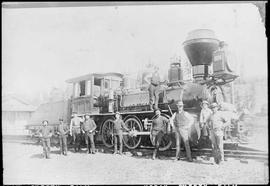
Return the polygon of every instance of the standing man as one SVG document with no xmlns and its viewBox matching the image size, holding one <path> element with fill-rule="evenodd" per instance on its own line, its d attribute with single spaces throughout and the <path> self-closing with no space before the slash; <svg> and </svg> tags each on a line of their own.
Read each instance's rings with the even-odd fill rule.
<svg viewBox="0 0 270 186">
<path fill-rule="evenodd" d="M 83 122 L 83 120 L 79 117 L 78 116 L 76 112 L 73 112 L 73 118 L 71 120 L 70 127 L 69 131 L 70 129 L 70 135 L 73 136 L 73 141 L 75 153 L 76 152 L 80 151 L 81 133 L 81 122 Z"/>
<path fill-rule="evenodd" d="M 60 123 L 57 128 L 57 133 L 59 136 L 60 146 L 60 150 L 61 154 L 65 155 L 66 157 L 67 153 L 67 135 L 69 131 L 68 126 L 64 124 L 63 120 L 61 117 L 59 120 Z"/>
<path fill-rule="evenodd" d="M 159 87 L 160 83 L 160 79 L 159 72 L 158 73 L 159 68 L 155 66 L 154 71 L 152 75 L 150 84 L 148 89 L 149 93 L 149 98 L 150 110 L 154 110 L 153 107 L 153 103 L 156 110 L 158 107 L 159 93 L 160 85 Z"/>
<path fill-rule="evenodd" d="M 203 100 L 201 106 L 202 108 L 200 114 L 200 120 L 199 118 L 200 123 L 200 127 L 202 130 L 202 136 L 205 140 L 208 136 L 209 138 L 209 125 L 208 125 L 210 117 L 212 113 L 212 111 L 208 108 L 209 104 L 208 101 L 204 100 L 204 102 Z"/>
<path fill-rule="evenodd" d="M 230 125 L 230 122 L 228 122 L 227 118 L 225 118 L 222 114 L 222 112 L 218 111 L 218 104 L 213 102 L 211 106 L 213 113 L 210 118 L 209 124 L 210 128 L 210 137 L 211 139 L 213 152 L 216 163 L 219 163 L 219 159 L 220 161 L 224 161 L 223 141 L 223 131 L 226 126 Z"/>
<path fill-rule="evenodd" d="M 42 127 L 39 131 L 40 136 L 42 140 L 43 150 L 44 158 L 49 159 L 50 159 L 50 139 L 52 136 L 52 129 L 48 126 L 48 122 L 49 121 L 46 120 L 42 121 Z"/>
<path fill-rule="evenodd" d="M 115 115 L 116 119 L 114 121 L 114 125 L 113 129 L 114 135 L 114 154 L 117 154 L 117 146 L 119 142 L 120 147 L 120 151 L 119 154 L 122 155 L 123 147 L 123 129 L 127 131 L 131 131 L 125 126 L 125 124 L 121 118 L 120 117 L 120 113 L 118 112 L 117 111 Z"/>
<path fill-rule="evenodd" d="M 87 152 L 88 154 L 92 153 L 90 154 L 95 154 L 95 150 L 94 135 L 96 127 L 95 121 L 91 118 L 90 119 L 90 115 L 86 114 L 85 117 L 85 121 L 83 123 L 82 127 L 82 131 L 84 134 L 85 138 L 85 142 L 87 146 Z M 89 142 L 89 138 L 90 140 L 91 147 L 90 149 Z"/>
<path fill-rule="evenodd" d="M 166 118 L 162 116 L 161 115 L 160 109 L 156 109 L 155 112 L 156 116 L 155 120 L 154 118 L 152 124 L 152 128 L 151 132 L 153 144 L 155 147 L 153 154 L 152 160 L 153 158 L 153 161 L 156 157 L 160 144 L 161 141 L 163 137 L 166 132 L 167 124 L 169 123 L 169 119 Z"/>
<path fill-rule="evenodd" d="M 176 145 L 176 154 L 175 161 L 179 160 L 180 158 L 180 152 L 181 136 L 184 142 L 187 158 L 189 162 L 190 162 L 194 161 L 192 160 L 190 147 L 188 135 L 188 130 L 193 123 L 194 121 L 193 117 L 187 112 L 183 110 L 183 107 L 184 105 L 182 101 L 178 101 L 176 105 L 177 105 L 177 112 L 173 114 L 173 115 L 170 122 L 175 131 Z"/>
</svg>

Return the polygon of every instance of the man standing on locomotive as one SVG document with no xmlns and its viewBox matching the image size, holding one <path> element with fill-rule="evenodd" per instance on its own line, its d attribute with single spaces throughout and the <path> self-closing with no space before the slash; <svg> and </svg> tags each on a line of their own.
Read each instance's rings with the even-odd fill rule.
<svg viewBox="0 0 270 186">
<path fill-rule="evenodd" d="M 122 155 L 123 147 L 123 129 L 127 130 L 125 131 L 130 131 L 125 125 L 125 124 L 121 118 L 120 119 L 120 114 L 121 113 L 117 112 L 115 114 L 116 120 L 115 118 L 113 127 L 114 139 L 114 154 L 117 154 L 117 146 L 119 142 L 120 147 L 119 154 Z"/>
<path fill-rule="evenodd" d="M 95 130 L 97 126 L 96 125 L 95 121 L 91 118 L 90 119 L 90 115 L 86 114 L 85 117 L 85 121 L 83 123 L 82 127 L 82 131 L 84 134 L 85 138 L 85 142 L 87 146 L 87 152 L 88 154 L 92 153 L 90 154 L 95 154 L 95 150 L 94 135 Z M 91 148 L 90 150 L 89 141 L 88 143 L 89 139 L 90 139 Z"/>
<path fill-rule="evenodd" d="M 66 126 L 63 122 L 63 120 L 61 117 L 59 120 L 60 123 L 57 128 L 57 133 L 59 136 L 60 148 L 61 154 L 65 155 L 66 157 L 67 153 L 67 134 L 69 131 L 67 125 Z"/>
<path fill-rule="evenodd" d="M 230 122 L 228 122 L 228 119 L 224 117 L 220 111 L 218 111 L 218 104 L 213 102 L 211 106 L 213 113 L 210 118 L 209 124 L 210 128 L 210 136 L 212 144 L 213 153 L 215 157 L 215 160 L 218 164 L 220 158 L 220 161 L 224 161 L 223 141 L 223 131 L 226 126 L 230 125 Z"/>
<path fill-rule="evenodd" d="M 173 114 L 173 115 L 170 122 L 172 126 L 175 131 L 176 145 L 176 154 L 175 161 L 179 160 L 180 158 L 180 150 L 181 138 L 182 136 L 185 146 L 185 148 L 188 161 L 192 162 L 194 160 L 192 160 L 190 147 L 188 135 L 188 130 L 193 123 L 194 122 L 194 118 L 187 112 L 183 110 L 183 107 L 184 105 L 182 101 L 178 101 L 176 105 L 177 105 L 177 112 Z"/>
<path fill-rule="evenodd" d="M 81 122 L 83 122 L 83 120 L 79 117 L 78 116 L 76 112 L 73 112 L 73 118 L 71 119 L 70 128 L 70 135 L 73 136 L 73 140 L 74 148 L 75 152 L 81 151 L 80 150 L 81 134 Z"/>
<path fill-rule="evenodd" d="M 159 83 L 160 85 L 160 80 L 159 71 L 158 73 L 159 68 L 155 66 L 154 71 L 152 75 L 150 84 L 148 89 L 149 93 L 149 98 L 150 110 L 154 110 L 153 107 L 153 103 L 156 110 L 158 107 L 159 94 L 160 88 Z"/>
<path fill-rule="evenodd" d="M 208 101 L 204 100 L 201 105 L 202 109 L 201 109 L 199 121 L 200 121 L 200 127 L 202 130 L 202 138 L 206 138 L 209 137 L 209 128 L 208 124 L 210 117 L 212 113 L 212 112 L 208 107 L 209 104 Z"/>
<path fill-rule="evenodd" d="M 161 141 L 163 137 L 166 132 L 166 127 L 170 120 L 161 115 L 160 109 L 156 109 L 155 111 L 156 117 L 157 118 L 153 119 L 152 126 L 151 134 L 153 143 L 155 147 L 153 154 L 152 160 L 153 158 L 153 161 L 156 157 L 160 144 Z"/>
<path fill-rule="evenodd" d="M 42 127 L 39 131 L 40 136 L 42 140 L 43 150 L 44 158 L 49 159 L 50 159 L 50 139 L 52 136 L 52 129 L 48 126 L 48 122 L 49 121 L 45 120 L 43 121 L 42 122 L 43 126 Z"/>
</svg>

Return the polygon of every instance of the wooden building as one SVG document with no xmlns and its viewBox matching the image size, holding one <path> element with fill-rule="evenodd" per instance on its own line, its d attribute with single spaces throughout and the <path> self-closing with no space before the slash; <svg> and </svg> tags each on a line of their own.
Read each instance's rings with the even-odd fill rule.
<svg viewBox="0 0 270 186">
<path fill-rule="evenodd" d="M 32 105 L 17 96 L 12 95 L 2 96 L 2 135 L 25 135 L 27 134 L 27 130 L 25 130 L 25 126 L 27 125 L 32 115 L 36 108 Z"/>
</svg>

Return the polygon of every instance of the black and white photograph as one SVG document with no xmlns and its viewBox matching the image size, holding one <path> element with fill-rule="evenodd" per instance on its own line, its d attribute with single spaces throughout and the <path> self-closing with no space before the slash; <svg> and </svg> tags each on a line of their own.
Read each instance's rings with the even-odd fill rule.
<svg viewBox="0 0 270 186">
<path fill-rule="evenodd" d="M 2 139 L 3 185 L 115 185 L 124 184 L 129 185 L 214 184 L 269 184 L 268 147 L 268 69 L 266 11 L 267 1 L 114 1 L 79 2 L 2 2 Z"/>
</svg>

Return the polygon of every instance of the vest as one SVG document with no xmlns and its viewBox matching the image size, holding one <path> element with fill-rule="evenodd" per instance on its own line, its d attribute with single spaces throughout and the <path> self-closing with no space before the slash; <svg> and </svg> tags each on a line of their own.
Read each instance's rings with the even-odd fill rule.
<svg viewBox="0 0 270 186">
<path fill-rule="evenodd" d="M 178 111 L 175 116 L 174 121 L 175 126 L 179 128 L 183 128 L 188 127 L 189 119 L 184 115 L 185 111 L 182 111 L 179 115 Z"/>
</svg>

